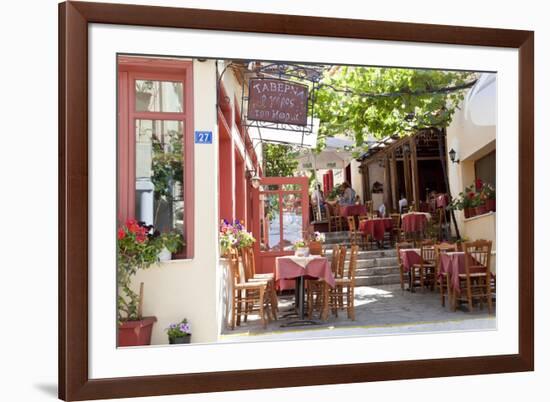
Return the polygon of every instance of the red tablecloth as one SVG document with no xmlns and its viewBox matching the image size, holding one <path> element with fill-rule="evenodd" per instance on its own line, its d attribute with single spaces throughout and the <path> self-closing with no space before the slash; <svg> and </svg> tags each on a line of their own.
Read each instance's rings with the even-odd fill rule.
<svg viewBox="0 0 550 402">
<path fill-rule="evenodd" d="M 340 206 L 340 210 L 341 216 L 346 217 L 350 216 L 367 215 L 367 211 L 366 206 L 361 204 L 356 204 L 358 205 L 342 205 Z"/>
<path fill-rule="evenodd" d="M 428 214 L 422 213 L 409 213 L 402 215 L 402 231 L 409 233 L 412 232 L 422 232 L 426 229 L 428 220 Z"/>
<path fill-rule="evenodd" d="M 385 232 L 392 229 L 392 218 L 375 218 L 361 221 L 358 229 L 366 234 L 371 234 L 372 238 L 378 241 L 383 241 Z"/>
<path fill-rule="evenodd" d="M 422 260 L 420 253 L 421 253 L 421 249 L 400 249 L 400 257 L 404 268 L 404 272 L 408 272 L 414 264 L 420 264 Z"/>
<path fill-rule="evenodd" d="M 316 256 L 312 256 L 305 258 L 298 258 L 291 256 L 282 256 L 276 258 L 275 278 L 279 283 L 279 287 L 282 291 L 291 287 L 291 283 L 282 279 L 293 279 L 300 276 L 315 278 L 321 278 L 333 288 L 335 285 L 335 279 L 329 265 L 327 257 Z M 305 265 L 305 267 L 296 262 L 299 261 Z"/>
<path fill-rule="evenodd" d="M 460 290 L 460 283 L 459 274 L 465 274 L 465 252 L 448 252 L 446 253 L 441 253 L 440 258 L 440 274 L 445 273 L 450 276 L 450 287 L 452 291 L 459 292 Z M 484 272 L 484 268 L 474 268 L 470 273 L 480 272 Z M 476 265 L 476 262 L 472 260 L 472 265 Z"/>
</svg>

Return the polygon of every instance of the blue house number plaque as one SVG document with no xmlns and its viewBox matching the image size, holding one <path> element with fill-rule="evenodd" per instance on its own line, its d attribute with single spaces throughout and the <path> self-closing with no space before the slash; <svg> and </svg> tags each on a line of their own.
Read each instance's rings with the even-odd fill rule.
<svg viewBox="0 0 550 402">
<path fill-rule="evenodd" d="M 212 144 L 212 131 L 195 131 L 195 144 Z"/>
</svg>

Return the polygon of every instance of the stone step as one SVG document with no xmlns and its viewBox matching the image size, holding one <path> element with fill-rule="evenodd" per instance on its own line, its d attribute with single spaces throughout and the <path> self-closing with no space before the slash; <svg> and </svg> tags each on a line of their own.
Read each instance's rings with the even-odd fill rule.
<svg viewBox="0 0 550 402">
<path fill-rule="evenodd" d="M 355 283 L 356 286 L 372 286 L 381 285 L 400 284 L 400 277 L 399 272 L 395 274 L 379 275 L 372 275 L 364 277 L 357 277 Z"/>
<path fill-rule="evenodd" d="M 375 267 L 361 268 L 357 268 L 356 273 L 356 278 L 374 276 L 399 274 L 399 266 L 388 266 L 386 267 Z"/>
</svg>

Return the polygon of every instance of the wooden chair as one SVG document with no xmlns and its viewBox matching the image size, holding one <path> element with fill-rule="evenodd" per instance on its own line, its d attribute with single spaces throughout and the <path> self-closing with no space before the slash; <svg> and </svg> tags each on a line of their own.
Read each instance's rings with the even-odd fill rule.
<svg viewBox="0 0 550 402">
<path fill-rule="evenodd" d="M 372 217 L 374 215 L 373 206 L 373 201 L 371 200 L 369 200 L 365 202 L 365 206 L 367 211 L 367 215 L 370 217 Z"/>
<path fill-rule="evenodd" d="M 278 301 L 275 281 L 273 273 L 256 273 L 255 266 L 255 259 L 253 247 L 248 247 L 241 250 L 241 256 L 244 269 L 246 283 L 255 281 L 266 282 L 268 283 L 268 294 L 270 298 L 270 303 L 272 310 L 273 317 L 276 319 L 278 310 Z"/>
<path fill-rule="evenodd" d="M 307 307 L 308 315 L 311 319 L 315 310 L 319 311 L 322 319 L 326 319 L 326 312 L 327 304 L 323 298 L 325 292 L 325 288 L 329 285 L 322 279 L 306 279 L 307 299 Z M 331 270 L 335 278 L 339 270 L 338 265 L 340 262 L 339 253 L 340 255 L 340 246 L 336 245 L 335 244 L 332 250 Z"/>
<path fill-rule="evenodd" d="M 492 242 L 485 240 L 478 240 L 473 242 L 467 242 L 463 244 L 463 249 L 465 253 L 465 273 L 459 274 L 460 286 L 460 293 L 456 294 L 454 307 L 455 311 L 458 302 L 463 301 L 467 302 L 469 311 L 473 312 L 473 300 L 478 298 L 481 309 L 483 306 L 483 302 L 486 301 L 488 305 L 488 312 L 492 313 L 492 292 L 491 285 L 492 277 L 490 269 L 490 263 Z"/>
<path fill-rule="evenodd" d="M 414 264 L 410 270 L 411 278 L 410 282 L 411 286 L 411 292 L 414 292 L 414 288 L 417 286 L 423 289 L 428 284 L 433 291 L 435 284 L 434 282 L 435 278 L 435 264 L 436 260 L 435 251 L 435 247 L 432 241 L 425 241 L 421 243 L 421 259 L 420 264 Z"/>
<path fill-rule="evenodd" d="M 439 285 L 441 303 L 442 307 L 445 307 L 445 298 L 448 292 L 449 286 L 449 282 L 450 278 L 447 274 L 440 271 L 440 258 L 442 253 L 453 252 L 459 251 L 456 243 L 442 243 L 437 245 L 436 246 L 436 281 Z"/>
<path fill-rule="evenodd" d="M 328 306 L 326 306 L 324 314 L 328 315 L 329 308 L 332 309 L 336 316 L 338 309 L 346 309 L 348 318 L 355 321 L 354 300 L 355 276 L 357 265 L 357 261 L 359 248 L 356 244 L 351 246 L 351 251 L 350 255 L 349 266 L 345 276 L 335 278 L 336 284 L 334 288 L 325 287 L 325 293 L 323 299 L 328 302 Z M 342 247 L 340 250 L 340 258 L 342 254 Z M 343 261 L 341 257 L 339 261 Z"/>
<path fill-rule="evenodd" d="M 326 211 L 328 224 L 328 228 L 329 232 L 332 232 L 334 228 L 337 231 L 342 231 L 343 229 L 343 217 L 336 213 L 335 206 L 327 203 L 326 206 Z"/>
<path fill-rule="evenodd" d="M 396 244 L 396 243 L 401 241 L 401 215 L 397 213 L 392 213 L 391 212 L 390 217 L 392 219 L 392 223 L 391 240 L 392 244 Z"/>
<path fill-rule="evenodd" d="M 350 244 L 360 244 L 362 249 L 366 248 L 365 247 L 365 235 L 363 232 L 359 231 L 356 225 L 355 217 L 353 216 L 349 216 L 351 217 L 347 217 L 349 232 Z"/>
<path fill-rule="evenodd" d="M 397 242 L 396 245 L 397 257 L 399 266 L 400 276 L 400 281 L 401 289 L 403 290 L 405 289 L 404 285 L 405 281 L 405 275 L 403 263 L 401 257 L 400 251 L 403 249 L 412 248 L 414 248 L 414 243 L 410 242 Z"/>
<path fill-rule="evenodd" d="M 234 329 L 235 325 L 239 326 L 241 322 L 241 315 L 245 314 L 245 320 L 249 312 L 258 311 L 263 326 L 265 329 L 270 317 L 270 299 L 268 295 L 268 281 L 261 281 L 245 282 L 245 273 L 241 271 L 238 255 L 237 251 L 231 251 L 229 259 L 230 263 L 230 273 L 233 287 L 231 298 L 232 307 L 231 320 L 231 329 Z"/>
</svg>

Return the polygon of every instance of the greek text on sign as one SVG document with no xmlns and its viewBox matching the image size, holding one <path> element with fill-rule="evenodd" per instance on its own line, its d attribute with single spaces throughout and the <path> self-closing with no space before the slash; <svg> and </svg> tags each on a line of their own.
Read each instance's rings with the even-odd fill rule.
<svg viewBox="0 0 550 402">
<path fill-rule="evenodd" d="M 248 120 L 262 121 L 307 126 L 308 96 L 308 87 L 294 82 L 276 79 L 265 79 L 251 79 L 249 83 Z"/>
</svg>

